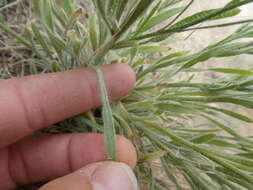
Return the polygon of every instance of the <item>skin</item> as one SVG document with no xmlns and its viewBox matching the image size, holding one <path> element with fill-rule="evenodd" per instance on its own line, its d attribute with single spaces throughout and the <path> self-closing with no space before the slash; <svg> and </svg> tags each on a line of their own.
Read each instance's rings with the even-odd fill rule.
<svg viewBox="0 0 253 190">
<path fill-rule="evenodd" d="M 73 189 L 89 189 L 89 184 L 82 180 L 82 182 L 72 182 L 78 179 L 78 175 L 73 175 L 73 172 L 90 164 L 107 160 L 107 155 L 103 136 L 100 134 L 78 134 L 56 135 L 44 135 L 36 136 L 31 134 L 36 130 L 46 127 L 63 120 L 97 107 L 101 105 L 99 89 L 96 73 L 93 69 L 87 69 L 80 69 L 58 73 L 44 74 L 17 79 L 1 80 L 0 83 L 0 182 L 0 189 L 7 190 L 13 189 L 19 185 L 29 184 L 40 181 L 50 181 L 59 178 L 56 182 L 50 184 L 50 188 L 45 188 L 42 190 L 55 189 L 53 184 L 63 185 L 69 182 L 74 184 Z M 125 95 L 134 87 L 135 79 L 134 72 L 127 65 L 121 64 L 114 64 L 103 67 L 106 84 L 109 94 L 111 100 L 116 100 Z M 117 136 L 117 152 L 119 161 L 125 163 L 132 168 L 136 165 L 136 152 L 132 143 L 123 137 Z"/>
</svg>

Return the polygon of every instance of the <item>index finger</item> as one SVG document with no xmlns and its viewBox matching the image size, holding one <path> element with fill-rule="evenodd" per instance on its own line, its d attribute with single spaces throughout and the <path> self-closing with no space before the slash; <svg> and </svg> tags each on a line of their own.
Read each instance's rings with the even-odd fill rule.
<svg viewBox="0 0 253 190">
<path fill-rule="evenodd" d="M 0 82 L 0 148 L 10 144 L 40 128 L 51 125 L 67 118 L 87 111 L 100 105 L 101 101 L 98 82 L 96 72 L 90 68 L 80 69 L 58 73 L 45 74 L 27 77 L 19 79 L 11 79 Z M 107 89 L 111 100 L 115 100 L 125 95 L 133 88 L 135 80 L 135 76 L 132 70 L 125 64 L 115 64 L 111 65 L 108 65 L 103 68 Z"/>
</svg>

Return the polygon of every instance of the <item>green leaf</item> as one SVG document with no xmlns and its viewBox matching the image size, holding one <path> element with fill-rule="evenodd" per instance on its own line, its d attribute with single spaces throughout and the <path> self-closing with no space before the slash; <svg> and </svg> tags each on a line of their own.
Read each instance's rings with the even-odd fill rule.
<svg viewBox="0 0 253 190">
<path fill-rule="evenodd" d="M 57 72 L 58 70 L 58 63 L 56 61 L 52 61 L 50 64 L 50 65 L 52 72 Z"/>
<path fill-rule="evenodd" d="M 96 8 L 96 13 L 97 11 L 98 15 L 100 15 L 102 19 L 105 23 L 107 27 L 111 33 L 112 34 L 114 34 L 115 30 L 114 32 L 114 29 L 111 24 L 108 18 L 108 15 L 106 13 L 106 8 L 107 6 L 105 1 L 103 0 L 92 0 L 93 3 Z"/>
<path fill-rule="evenodd" d="M 176 178 L 174 171 L 173 173 L 173 169 L 170 163 L 172 162 L 168 159 L 168 156 L 163 157 L 161 159 L 161 163 L 167 176 L 175 185 L 176 186 L 176 190 L 184 190 L 184 188 L 183 188 L 178 180 L 177 176 Z"/>
<path fill-rule="evenodd" d="M 99 24 L 99 46 L 100 46 L 106 42 L 108 34 L 108 31 L 104 23 L 101 18 L 98 18 Z"/>
<path fill-rule="evenodd" d="M 253 159 L 253 152 L 248 152 L 250 153 L 242 153 L 236 155 L 241 156 L 251 159 Z"/>
<path fill-rule="evenodd" d="M 137 35 L 141 32 L 142 29 L 150 20 L 157 12 L 161 4 L 161 0 L 159 1 L 158 1 L 151 11 L 146 15 L 148 16 L 146 16 L 142 19 L 141 20 L 137 26 L 137 29 L 134 35 L 136 36 Z"/>
<path fill-rule="evenodd" d="M 163 2 L 163 3 L 161 7 L 161 10 L 165 9 L 171 6 L 172 5 L 173 5 L 182 1 L 184 0 L 166 0 L 164 1 Z"/>
<path fill-rule="evenodd" d="M 121 129 L 122 127 L 124 131 L 124 135 L 128 138 L 132 138 L 133 136 L 133 132 L 128 122 L 119 114 L 117 114 L 116 112 L 114 113 L 113 114 L 118 121 L 119 121 Z"/>
<path fill-rule="evenodd" d="M 215 17 L 211 18 L 211 20 L 223 19 L 226 18 L 235 16 L 241 13 L 241 10 L 239 8 L 235 8 L 235 9 L 230 10 L 223 13 Z"/>
<path fill-rule="evenodd" d="M 92 121 L 83 116 L 78 116 L 77 118 L 82 122 L 83 122 L 87 125 L 98 131 L 103 133 L 104 131 L 103 126 L 99 125 L 100 124 L 95 123 Z"/>
<path fill-rule="evenodd" d="M 49 37 L 51 43 L 57 53 L 60 58 L 61 56 L 63 51 L 67 51 L 66 47 L 68 46 L 66 45 L 65 41 L 56 33 L 51 32 L 53 31 L 47 30 L 47 33 Z"/>
<path fill-rule="evenodd" d="M 248 139 L 243 137 L 232 128 L 227 126 L 216 120 L 211 118 L 211 117 L 204 115 L 202 116 L 216 125 L 216 126 L 222 129 L 228 133 L 229 134 L 243 142 L 249 143 L 253 143 Z"/>
<path fill-rule="evenodd" d="M 13 30 L 10 28 L 5 24 L 1 22 L 0 23 L 0 29 L 1 29 L 5 32 L 13 37 L 19 42 L 23 44 L 25 46 L 30 49 L 34 49 L 33 48 L 29 41 L 28 41 L 21 36 Z"/>
<path fill-rule="evenodd" d="M 116 12 L 116 19 L 119 21 L 121 18 L 124 12 L 124 11 L 126 8 L 128 1 L 129 0 L 120 0 L 120 4 L 119 4 L 117 9 Z"/>
<path fill-rule="evenodd" d="M 235 2 L 227 4 L 224 8 L 218 9 L 214 9 L 202 11 L 183 19 L 175 24 L 166 29 L 162 29 L 158 31 L 154 32 L 141 36 L 139 36 L 135 38 L 132 39 L 134 40 L 138 40 L 155 37 L 163 35 L 167 35 L 169 36 L 174 33 L 184 31 L 185 29 L 190 27 L 204 22 L 209 21 L 213 18 L 218 17 L 224 14 L 228 13 L 228 11 L 230 11 L 241 6 L 252 2 L 252 0 L 240 0 Z"/>
<path fill-rule="evenodd" d="M 158 46 L 154 45 L 150 45 L 148 46 L 139 46 L 135 47 L 137 48 L 135 53 L 142 54 L 149 54 L 149 55 L 158 53 L 167 52 L 171 49 L 170 48 L 165 46 Z M 121 53 L 121 55 L 132 55 L 134 48 L 130 48 L 132 49 L 129 49 Z"/>
<path fill-rule="evenodd" d="M 252 101 L 248 99 L 239 98 L 230 96 L 218 96 L 200 97 L 176 97 L 168 96 L 163 99 L 165 100 L 184 101 L 201 102 L 217 103 L 220 102 L 225 103 L 229 103 L 243 106 L 248 108 L 253 109 L 253 101 Z"/>
<path fill-rule="evenodd" d="M 252 50 L 253 48 L 253 42 L 249 41 L 251 42 L 240 42 L 228 44 L 221 45 L 221 46 L 210 47 L 205 48 L 202 52 L 197 53 L 195 57 L 186 63 L 177 71 L 175 73 L 180 71 L 191 67 L 197 64 L 197 63 L 209 60 L 210 58 L 225 57 L 234 56 L 242 54 L 246 54 Z"/>
<path fill-rule="evenodd" d="M 211 17 L 211 15 L 215 15 L 214 14 L 219 12 L 223 9 L 214 9 L 202 11 L 197 13 L 182 20 L 177 23 L 170 28 L 170 29 L 177 28 L 186 28 L 186 26 L 191 25 L 199 20 L 203 20 L 207 21 L 210 20 L 225 19 L 223 18 L 234 16 L 240 13 L 240 9 L 236 9 L 238 8 L 230 10 L 224 12 L 220 12 L 222 13 L 217 15 L 218 16 Z M 207 16 L 210 15 L 210 19 L 207 19 Z"/>
<path fill-rule="evenodd" d="M 253 121 L 253 120 L 246 116 L 232 111 L 230 110 L 225 109 L 221 108 L 217 108 L 213 107 L 210 106 L 209 108 L 216 110 L 225 114 L 232 117 L 240 120 L 245 122 L 252 123 Z"/>
<path fill-rule="evenodd" d="M 129 110 L 141 109 L 149 107 L 155 103 L 155 100 L 142 100 L 144 101 L 135 102 L 137 103 L 130 104 L 126 106 L 126 109 Z"/>
<path fill-rule="evenodd" d="M 48 43 L 44 38 L 46 37 L 43 37 L 40 30 L 35 23 L 32 23 L 31 26 L 33 32 L 36 39 L 47 54 L 48 56 L 52 58 L 52 53 L 48 45 Z"/>
<path fill-rule="evenodd" d="M 143 15 L 144 11 L 146 11 L 148 7 L 150 7 L 153 1 L 151 0 L 140 0 L 140 1 L 136 7 L 132 12 L 130 12 L 128 16 L 122 24 L 122 26 L 120 28 L 120 33 L 123 33 L 127 31 L 125 30 L 127 30 L 137 21 L 139 17 Z"/>
<path fill-rule="evenodd" d="M 240 146 L 238 145 L 225 140 L 219 139 L 213 139 L 211 140 L 207 143 L 213 145 L 218 146 L 224 148 L 240 148 Z"/>
<path fill-rule="evenodd" d="M 232 4 L 227 4 L 224 8 L 220 9 L 215 9 L 207 10 L 199 12 L 180 21 L 171 27 L 170 28 L 170 29 L 181 28 L 187 28 L 187 27 L 195 25 L 201 22 L 201 23 L 205 21 L 216 19 L 221 19 L 225 17 L 232 16 L 233 16 L 239 13 L 239 10 L 236 8 L 238 7 L 248 3 L 253 2 L 250 0 L 242 0 L 235 2 Z"/>
<path fill-rule="evenodd" d="M 72 15 L 74 11 L 73 6 L 75 3 L 74 4 L 73 0 L 59 0 L 61 4 L 61 5 L 63 8 L 65 12 L 68 16 L 71 16 Z"/>
<path fill-rule="evenodd" d="M 151 54 L 165 52 L 169 51 L 171 48 L 163 46 L 143 46 L 139 47 L 139 48 L 138 52 L 142 54 Z"/>
<path fill-rule="evenodd" d="M 156 104 L 156 105 L 158 109 L 158 111 L 168 111 L 172 113 L 190 114 L 196 114 L 200 112 L 198 110 L 193 108 L 193 107 L 185 105 L 186 104 L 182 104 L 175 102 L 171 102 L 167 101 L 169 102 L 160 102 Z"/>
<path fill-rule="evenodd" d="M 144 64 L 145 58 L 146 57 L 141 57 L 143 58 L 139 58 L 137 61 L 133 62 L 131 66 L 133 67 L 131 68 L 136 68 Z"/>
<path fill-rule="evenodd" d="M 98 46 L 97 31 L 96 33 L 97 29 L 97 22 L 96 22 L 97 20 L 96 15 L 92 15 L 91 19 L 90 20 L 90 28 L 89 26 L 90 39 L 93 50 L 93 51 L 97 51 L 96 50 Z"/>
<path fill-rule="evenodd" d="M 43 1 L 41 0 L 32 0 L 32 3 L 34 12 L 38 18 L 42 19 L 43 7 Z"/>
<path fill-rule="evenodd" d="M 44 25 L 45 23 L 46 27 L 52 31 L 54 30 L 54 21 L 52 7 L 52 1 L 50 0 L 43 0 L 44 3 L 42 15 L 43 15 Z"/>
<path fill-rule="evenodd" d="M 206 135 L 201 135 L 190 140 L 194 143 L 199 144 L 207 143 L 216 137 L 216 135 L 214 134 L 204 134 Z"/>
<path fill-rule="evenodd" d="M 211 69 L 207 69 L 210 71 L 223 73 L 230 74 L 246 75 L 253 76 L 253 72 L 249 70 L 238 69 L 228 68 L 213 68 Z"/>
<path fill-rule="evenodd" d="M 159 151 L 151 153 L 150 153 L 146 155 L 145 155 L 137 161 L 139 162 L 137 163 L 143 164 L 141 163 L 151 162 L 159 159 L 167 154 L 167 152 L 165 151 Z"/>
<path fill-rule="evenodd" d="M 141 28 L 140 29 L 139 33 L 141 33 L 147 31 L 156 26 L 160 24 L 165 21 L 166 21 L 173 16 L 180 12 L 184 9 L 183 7 L 179 7 L 177 8 L 176 8 L 168 10 L 165 11 L 160 13 L 153 17 Z"/>
<path fill-rule="evenodd" d="M 102 113 L 102 114 L 104 125 L 105 143 L 107 148 L 109 159 L 116 161 L 117 160 L 116 151 L 116 131 L 115 131 L 113 115 L 110 104 L 106 86 L 104 80 L 104 76 L 102 71 L 100 67 L 96 67 L 96 69 L 99 81 L 100 91 L 103 104 Z"/>
<path fill-rule="evenodd" d="M 71 16 L 70 17 L 66 26 L 65 25 L 65 29 L 64 33 L 65 35 L 68 31 L 69 30 L 72 28 L 77 21 L 79 17 L 80 18 L 83 14 L 83 10 L 84 9 L 80 8 L 76 10 L 75 10 Z"/>
</svg>

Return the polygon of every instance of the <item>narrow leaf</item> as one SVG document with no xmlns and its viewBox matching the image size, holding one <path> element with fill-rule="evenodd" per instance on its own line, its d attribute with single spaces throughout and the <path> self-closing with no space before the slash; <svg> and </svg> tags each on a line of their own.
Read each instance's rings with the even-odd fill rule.
<svg viewBox="0 0 253 190">
<path fill-rule="evenodd" d="M 98 77 L 101 95 L 102 101 L 103 103 L 102 114 L 104 125 L 105 143 L 107 148 L 109 159 L 116 161 L 117 160 L 116 153 L 116 133 L 114 125 L 114 121 L 112 112 L 110 104 L 106 86 L 104 80 L 103 72 L 102 71 L 100 67 L 97 67 L 96 69 Z"/>
</svg>

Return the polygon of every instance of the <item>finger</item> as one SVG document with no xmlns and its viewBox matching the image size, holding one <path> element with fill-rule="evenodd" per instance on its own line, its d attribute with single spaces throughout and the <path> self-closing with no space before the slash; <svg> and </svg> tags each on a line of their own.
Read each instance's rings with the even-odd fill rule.
<svg viewBox="0 0 253 190">
<path fill-rule="evenodd" d="M 50 125 L 98 106 L 101 104 L 99 93 L 99 85 L 98 85 L 96 72 L 92 69 L 88 68 L 89 69 L 80 69 L 59 73 L 55 73 L 32 76 L 20 79 L 13 79 L 0 82 L 0 105 L 1 109 L 0 114 L 0 147 L 8 145 L 25 136 L 35 130 Z M 126 64 L 115 64 L 111 65 L 108 65 L 103 68 L 107 87 L 109 92 L 110 99 L 113 100 L 125 95 L 133 88 L 135 77 L 133 72 Z"/>
<path fill-rule="evenodd" d="M 20 142 L 0 151 L 0 176 L 5 176 L 0 179 L 0 189 L 11 189 L 18 185 L 22 185 L 29 184 L 41 181 L 47 181 L 70 173 L 88 164 L 106 160 L 108 158 L 103 136 L 100 134 L 69 134 L 65 135 L 53 135 L 33 136 L 25 139 Z M 123 137 L 117 136 L 117 150 L 118 160 L 127 164 L 133 168 L 136 163 L 136 152 L 132 143 Z"/>
<path fill-rule="evenodd" d="M 138 189 L 137 185 L 137 181 L 131 169 L 126 165 L 121 163 L 107 162 L 98 163 L 92 164 L 69 175 L 58 179 L 51 182 L 38 190 L 63 190 L 61 189 L 70 190 L 127 190 L 136 190 Z"/>
</svg>

